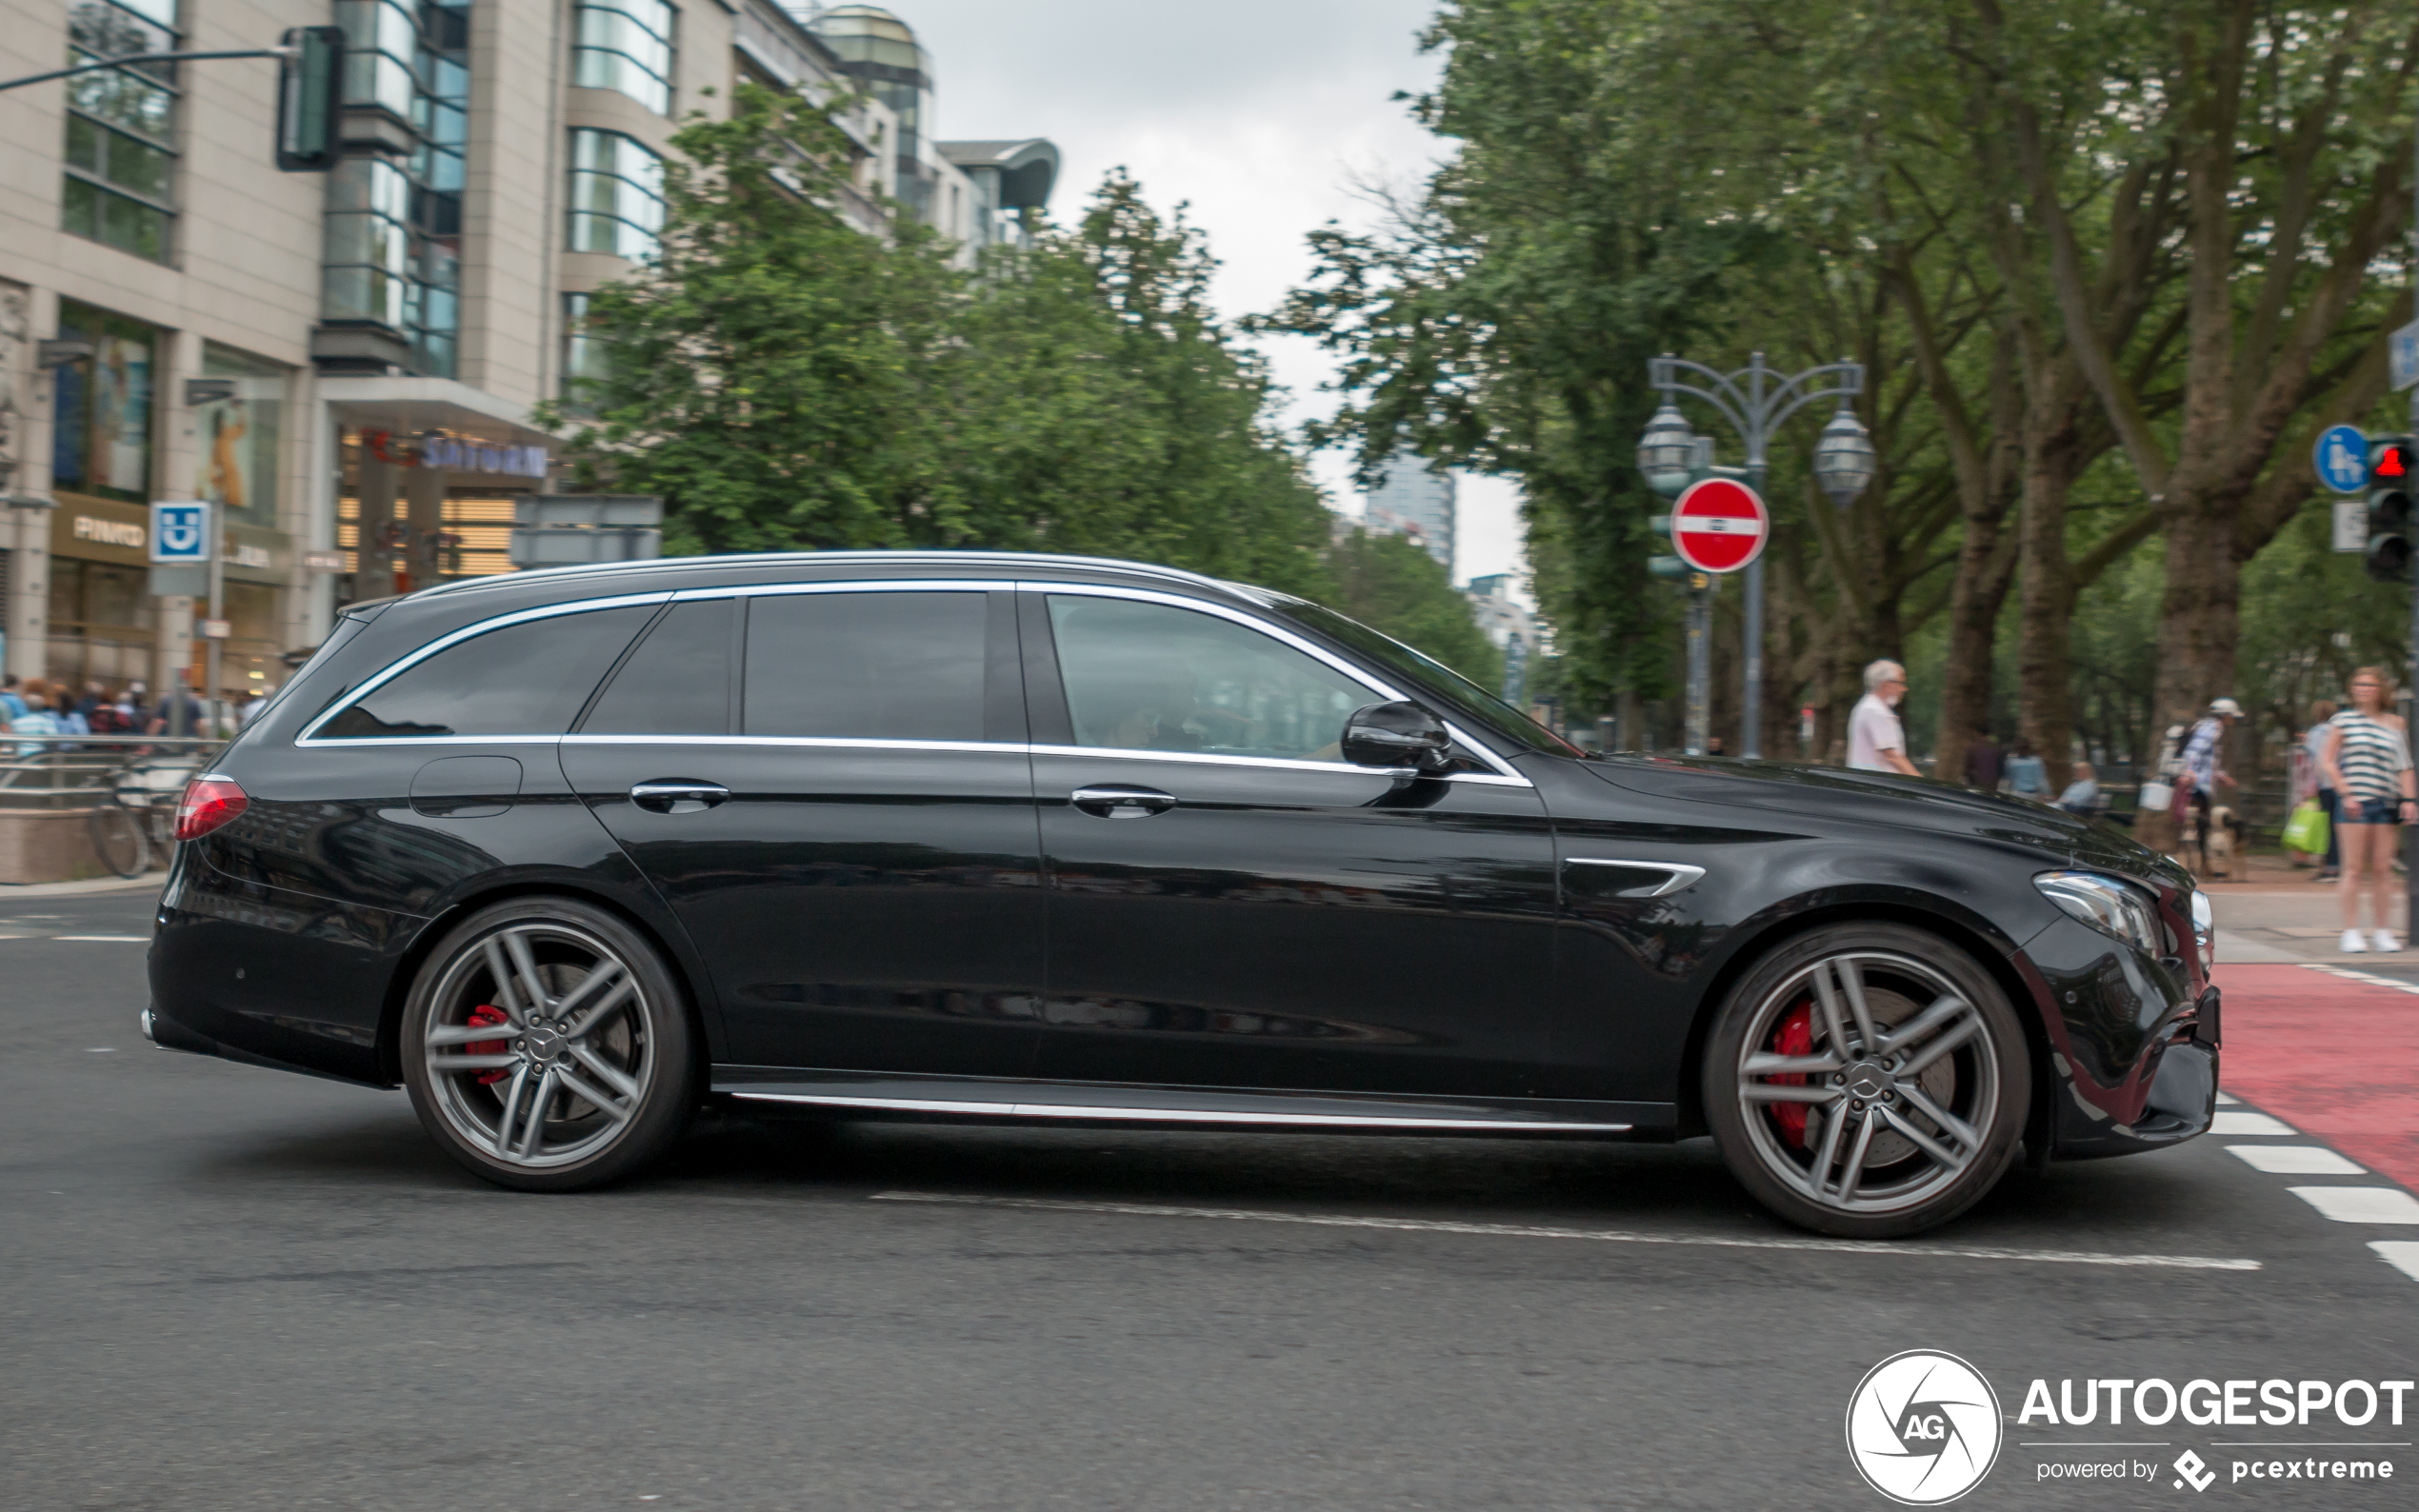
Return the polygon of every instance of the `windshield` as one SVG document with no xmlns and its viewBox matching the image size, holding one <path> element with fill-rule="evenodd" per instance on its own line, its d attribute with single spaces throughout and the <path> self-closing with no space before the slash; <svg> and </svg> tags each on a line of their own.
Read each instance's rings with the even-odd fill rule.
<svg viewBox="0 0 2419 1512">
<path fill-rule="evenodd" d="M 1322 606 L 1286 596 L 1266 593 L 1265 600 L 1272 609 L 1363 654 L 1378 666 L 1463 718 L 1520 748 L 1570 756 L 1583 753 L 1498 696 L 1430 657 Z"/>
</svg>

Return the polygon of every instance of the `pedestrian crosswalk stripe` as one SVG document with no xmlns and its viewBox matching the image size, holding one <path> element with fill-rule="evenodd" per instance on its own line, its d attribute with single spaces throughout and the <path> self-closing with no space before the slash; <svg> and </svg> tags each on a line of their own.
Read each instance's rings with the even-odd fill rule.
<svg viewBox="0 0 2419 1512">
<path fill-rule="evenodd" d="M 2419 1199 L 2399 1187 L 2353 1186 L 2295 1186 L 2288 1188 L 2330 1220 L 2349 1223 L 2419 1224 Z"/>
<path fill-rule="evenodd" d="M 2419 1281 L 2419 1242 L 2398 1241 L 2370 1241 L 2369 1246 L 2387 1262 L 2415 1281 Z"/>
<path fill-rule="evenodd" d="M 2222 1136 L 2297 1136 L 2299 1131 L 2268 1114 L 2249 1111 L 2222 1111 L 2214 1114 L 2210 1133 Z"/>
<path fill-rule="evenodd" d="M 2350 1176 L 2367 1174 L 2365 1169 L 2333 1150 L 2314 1145 L 2228 1145 L 2228 1150 L 2256 1170 L 2271 1174 Z"/>
</svg>

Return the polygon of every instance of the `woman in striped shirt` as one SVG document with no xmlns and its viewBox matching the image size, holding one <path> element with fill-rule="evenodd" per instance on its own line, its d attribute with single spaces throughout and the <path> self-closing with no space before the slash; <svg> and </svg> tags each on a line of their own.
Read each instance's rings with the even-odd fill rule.
<svg viewBox="0 0 2419 1512">
<path fill-rule="evenodd" d="M 2332 717 L 2321 765 L 2340 798 L 2337 820 L 2342 838 L 2343 951 L 2355 952 L 2370 948 L 2359 930 L 2359 901 L 2364 887 L 2374 897 L 2373 948 L 2389 952 L 2399 948 L 2387 924 L 2390 888 L 2389 870 L 2400 825 L 2419 816 L 2419 803 L 2413 802 L 2414 779 L 2403 721 L 2388 711 L 2392 685 L 2382 667 L 2359 668 L 2349 684 L 2352 706 Z"/>
</svg>

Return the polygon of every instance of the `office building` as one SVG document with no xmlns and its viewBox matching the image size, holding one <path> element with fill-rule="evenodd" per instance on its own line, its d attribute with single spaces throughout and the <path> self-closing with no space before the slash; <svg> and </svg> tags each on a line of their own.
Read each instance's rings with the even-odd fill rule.
<svg viewBox="0 0 2419 1512">
<path fill-rule="evenodd" d="M 1412 538 L 1450 573 L 1454 570 L 1456 510 L 1456 486 L 1450 471 L 1432 468 L 1423 459 L 1405 450 L 1389 460 L 1376 485 L 1366 496 L 1366 519 L 1369 529 Z"/>
<path fill-rule="evenodd" d="M 259 49 L 294 27 L 340 25 L 348 37 L 341 159 L 331 172 L 279 172 L 273 155 L 278 64 L 267 58 L 126 65 L 0 93 L 0 586 L 7 670 L 68 681 L 199 681 L 203 632 L 221 635 L 225 691 L 274 685 L 286 655 L 317 643 L 339 603 L 505 568 L 514 497 L 548 487 L 559 442 L 529 419 L 594 356 L 581 325 L 591 291 L 644 267 L 662 229 L 664 163 L 684 116 L 721 113 L 743 79 L 828 100 L 890 65 L 863 52 L 868 37 L 915 50 L 910 120 L 881 99 L 845 114 L 851 181 L 835 209 L 869 234 L 887 234 L 892 194 L 962 244 L 961 257 L 1022 234 L 1021 209 L 1047 202 L 1057 156 L 1046 141 L 930 142 L 930 62 L 897 18 L 865 6 L 815 12 L 752 0 L 0 0 L 0 79 L 150 51 Z M 227 522 L 218 623 L 190 596 L 150 592 L 149 502 L 209 499 Z"/>
<path fill-rule="evenodd" d="M 1471 578 L 1466 589 L 1474 619 L 1489 641 L 1504 652 L 1505 681 L 1498 692 L 1509 702 L 1520 706 L 1524 696 L 1529 662 L 1540 651 L 1538 624 L 1532 612 L 1512 599 L 1513 574 L 1504 573 Z"/>
</svg>

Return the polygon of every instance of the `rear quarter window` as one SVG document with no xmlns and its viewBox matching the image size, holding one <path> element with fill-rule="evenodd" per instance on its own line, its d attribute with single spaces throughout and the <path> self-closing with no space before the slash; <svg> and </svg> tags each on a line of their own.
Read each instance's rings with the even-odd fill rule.
<svg viewBox="0 0 2419 1512">
<path fill-rule="evenodd" d="M 336 740 L 564 734 L 616 659 L 657 610 L 653 605 L 565 613 L 471 635 L 405 668 L 354 700 L 316 731 L 314 738 Z"/>
</svg>

